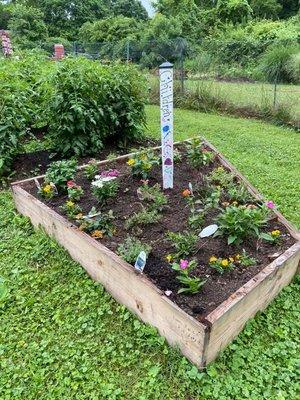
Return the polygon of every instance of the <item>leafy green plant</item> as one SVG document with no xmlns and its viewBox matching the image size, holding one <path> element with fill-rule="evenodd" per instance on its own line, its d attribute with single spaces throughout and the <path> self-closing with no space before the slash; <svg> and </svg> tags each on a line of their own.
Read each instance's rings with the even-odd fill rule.
<svg viewBox="0 0 300 400">
<path fill-rule="evenodd" d="M 281 241 L 282 237 L 281 231 L 277 229 L 267 233 L 265 232 L 260 233 L 260 238 L 269 242 L 273 244 L 277 244 Z"/>
<path fill-rule="evenodd" d="M 1 302 L 6 298 L 8 291 L 7 286 L 6 286 L 4 278 L 3 279 L 0 275 L 0 304 L 1 306 Z"/>
<path fill-rule="evenodd" d="M 116 178 L 117 177 L 100 177 L 97 180 L 92 182 L 92 194 L 96 197 L 100 204 L 105 204 L 109 198 L 117 197 L 116 196 L 119 188 L 119 184 Z"/>
<path fill-rule="evenodd" d="M 40 187 L 38 190 L 38 194 L 44 198 L 48 200 L 52 199 L 57 193 L 58 195 L 56 186 L 51 182 L 51 183 L 44 182 Z"/>
<path fill-rule="evenodd" d="M 209 261 L 209 266 L 217 271 L 218 273 L 223 274 L 224 272 L 233 270 L 235 268 L 234 259 L 230 257 L 231 258 L 218 258 L 214 256 L 212 256 Z"/>
<path fill-rule="evenodd" d="M 125 221 L 125 229 L 130 229 L 136 226 L 143 226 L 145 225 L 157 223 L 161 219 L 161 215 L 155 210 L 150 211 L 144 208 L 139 212 L 135 213 Z"/>
<path fill-rule="evenodd" d="M 197 235 L 193 233 L 186 231 L 182 233 L 168 232 L 167 237 L 168 240 L 170 241 L 176 252 L 173 257 L 177 260 L 187 257 L 194 253 L 196 250 L 196 246 L 198 239 Z"/>
<path fill-rule="evenodd" d="M 233 183 L 233 175 L 223 167 L 217 167 L 208 175 L 207 179 L 209 183 L 213 183 L 218 185 L 222 187 L 222 188 L 226 188 Z"/>
<path fill-rule="evenodd" d="M 52 183 L 56 186 L 59 191 L 67 189 L 67 182 L 73 180 L 75 176 L 77 169 L 77 160 L 64 160 L 60 161 L 52 162 L 48 168 L 46 172 L 45 178 L 45 182 Z"/>
<path fill-rule="evenodd" d="M 224 210 L 216 219 L 219 226 L 218 234 L 228 237 L 228 244 L 232 244 L 234 243 L 239 244 L 243 242 L 246 238 L 251 237 L 260 237 L 260 229 L 266 225 L 268 216 L 268 210 L 264 207 L 253 207 L 239 206 L 231 205 Z"/>
<path fill-rule="evenodd" d="M 94 206 L 87 215 L 77 215 L 77 222 L 79 225 L 79 229 L 83 231 L 91 234 L 96 238 L 101 238 L 105 236 L 112 237 L 115 233 L 115 227 L 113 223 L 114 217 L 113 212 L 110 210 L 108 213 L 98 212 Z"/>
<path fill-rule="evenodd" d="M 95 159 L 91 159 L 93 160 L 90 160 L 86 167 L 84 169 L 84 174 L 87 179 L 91 181 L 94 179 L 98 171 L 98 167 L 97 162 Z"/>
<path fill-rule="evenodd" d="M 155 185 L 151 187 L 148 182 L 149 181 L 144 181 L 142 186 L 138 188 L 138 198 L 147 204 L 147 209 L 151 211 L 154 210 L 162 211 L 163 207 L 166 205 L 168 201 L 167 196 L 163 193 L 159 184 L 155 184 Z"/>
<path fill-rule="evenodd" d="M 67 185 L 68 198 L 73 201 L 79 201 L 83 195 L 84 193 L 84 192 L 81 186 L 77 185 L 74 181 L 69 181 L 68 180 Z"/>
<path fill-rule="evenodd" d="M 123 243 L 118 246 L 117 250 L 117 254 L 127 262 L 131 264 L 135 262 L 139 254 L 143 251 L 145 252 L 147 256 L 149 255 L 152 249 L 148 244 L 143 243 L 138 239 L 134 237 L 130 236 L 128 236 Z"/>
<path fill-rule="evenodd" d="M 190 261 L 181 259 L 179 263 L 174 263 L 170 266 L 174 271 L 179 272 L 176 279 L 184 286 L 178 290 L 178 294 L 197 294 L 206 281 L 199 278 L 193 277 L 190 276 L 191 272 L 197 267 L 197 262 L 194 260 Z"/>
<path fill-rule="evenodd" d="M 246 267 L 251 266 L 256 264 L 257 260 L 249 255 L 245 250 L 246 249 L 243 249 L 241 254 L 238 254 L 234 256 L 234 259 L 236 263 Z"/>
<path fill-rule="evenodd" d="M 53 90 L 49 110 L 54 117 L 50 121 L 50 136 L 56 150 L 63 154 L 73 154 L 78 155 L 95 154 L 100 151 L 108 140 L 126 145 L 130 142 L 141 138 L 143 126 L 145 122 L 144 106 L 145 98 L 145 85 L 143 77 L 133 65 L 112 64 L 108 66 L 83 58 L 69 58 L 62 61 L 51 78 L 51 83 Z"/>
<path fill-rule="evenodd" d="M 60 207 L 63 212 L 65 212 L 68 217 L 68 218 L 73 219 L 77 217 L 82 211 L 81 207 L 70 200 L 69 200 L 65 202 L 65 204 Z"/>
<path fill-rule="evenodd" d="M 193 139 L 192 141 L 186 144 L 186 148 L 187 156 L 189 162 L 194 168 L 198 168 L 198 167 L 207 165 L 213 161 L 214 157 L 214 153 L 212 152 L 207 150 L 203 145 L 202 141 L 199 139 Z"/>
<path fill-rule="evenodd" d="M 154 166 L 158 166 L 159 164 L 159 160 L 152 150 L 149 150 L 145 149 L 138 153 L 135 153 L 132 157 L 132 158 L 127 161 L 127 165 L 131 167 L 131 172 L 133 176 L 137 176 L 146 179 L 149 177 L 150 173 Z"/>
<path fill-rule="evenodd" d="M 233 183 L 227 186 L 226 194 L 230 201 L 236 201 L 240 203 L 246 203 L 249 201 L 253 200 L 253 198 L 250 194 L 249 192 L 244 185 L 240 184 L 235 184 Z"/>
</svg>

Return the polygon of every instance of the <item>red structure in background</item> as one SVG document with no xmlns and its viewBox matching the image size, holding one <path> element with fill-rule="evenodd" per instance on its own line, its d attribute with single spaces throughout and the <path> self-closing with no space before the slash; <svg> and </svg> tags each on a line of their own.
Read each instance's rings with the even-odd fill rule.
<svg viewBox="0 0 300 400">
<path fill-rule="evenodd" d="M 0 36 L 2 44 L 2 48 L 4 56 L 8 57 L 8 56 L 12 55 L 13 52 L 11 43 L 9 35 L 9 32 L 8 32 L 4 30 L 0 30 Z"/>
<path fill-rule="evenodd" d="M 64 46 L 61 44 L 55 44 L 54 47 L 54 56 L 55 60 L 58 60 L 62 59 L 65 55 Z"/>
</svg>

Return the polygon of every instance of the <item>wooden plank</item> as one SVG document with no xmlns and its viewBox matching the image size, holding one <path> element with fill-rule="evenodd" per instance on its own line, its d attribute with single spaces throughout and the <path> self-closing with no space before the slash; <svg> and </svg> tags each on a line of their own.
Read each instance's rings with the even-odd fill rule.
<svg viewBox="0 0 300 400">
<path fill-rule="evenodd" d="M 251 318 L 259 311 L 264 310 L 268 305 L 278 294 L 282 288 L 290 283 L 297 272 L 300 259 L 300 243 L 298 242 L 289 249 L 241 288 L 233 294 L 217 308 L 207 316 L 206 321 L 210 324 L 211 328 L 207 347 L 205 350 L 205 361 L 208 363 L 214 360 L 217 356 L 238 334 L 243 328 L 246 322 Z"/>
<path fill-rule="evenodd" d="M 125 305 L 142 320 L 156 327 L 161 335 L 165 337 L 170 344 L 179 347 L 181 351 L 188 359 L 199 367 L 203 367 L 203 358 L 205 338 L 207 330 L 205 326 L 191 317 L 173 303 L 155 286 L 149 280 L 146 276 L 137 274 L 130 265 L 126 263 L 104 246 L 68 222 L 62 217 L 17 185 L 12 188 L 17 209 L 22 214 L 28 216 L 37 228 L 40 224 L 49 235 L 55 238 L 70 254 L 73 259 L 81 264 L 95 281 L 100 282 L 111 295 L 120 303 Z"/>
</svg>

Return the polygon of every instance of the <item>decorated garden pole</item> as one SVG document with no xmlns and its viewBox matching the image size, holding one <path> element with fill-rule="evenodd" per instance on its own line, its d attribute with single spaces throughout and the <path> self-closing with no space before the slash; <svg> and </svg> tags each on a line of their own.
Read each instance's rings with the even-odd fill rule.
<svg viewBox="0 0 300 400">
<path fill-rule="evenodd" d="M 173 189 L 174 162 L 173 161 L 173 64 L 166 62 L 160 65 L 160 97 L 161 119 L 161 127 L 162 149 L 162 161 L 163 183 L 163 189 Z"/>
</svg>

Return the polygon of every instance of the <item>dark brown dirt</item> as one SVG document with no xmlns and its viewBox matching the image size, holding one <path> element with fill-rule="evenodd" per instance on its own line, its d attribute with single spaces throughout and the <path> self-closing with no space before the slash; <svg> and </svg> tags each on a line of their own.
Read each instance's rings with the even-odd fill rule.
<svg viewBox="0 0 300 400">
<path fill-rule="evenodd" d="M 188 187 L 189 182 L 203 182 L 203 176 L 219 165 L 216 161 L 208 167 L 203 167 L 199 170 L 191 168 L 185 160 L 175 168 L 175 183 L 174 190 L 167 192 L 168 204 L 163 212 L 161 222 L 145 226 L 140 234 L 139 239 L 152 246 L 152 252 L 149 257 L 144 273 L 163 291 L 172 290 L 170 298 L 189 314 L 201 320 L 231 295 L 263 269 L 270 261 L 269 256 L 275 253 L 282 253 L 296 242 L 289 234 L 285 227 L 274 218 L 269 221 L 265 231 L 279 229 L 284 235 L 280 245 L 274 245 L 264 241 L 258 246 L 257 240 L 249 239 L 240 246 L 228 246 L 226 239 L 218 237 L 198 240 L 198 250 L 195 256 L 198 262 L 198 267 L 193 274 L 207 281 L 200 292 L 195 295 L 178 295 L 177 292 L 180 286 L 176 278 L 176 274 L 165 259 L 166 255 L 173 252 L 173 248 L 166 238 L 167 231 L 182 232 L 188 228 L 187 221 L 189 211 L 186 201 L 181 195 L 182 191 Z M 140 210 L 142 205 L 137 196 L 137 190 L 140 185 L 139 179 L 131 177 L 129 169 L 124 161 L 120 163 L 115 163 L 108 167 L 118 168 L 121 173 L 119 180 L 120 186 L 118 196 L 110 201 L 102 210 L 106 211 L 110 209 L 114 211 L 117 234 L 111 239 L 107 238 L 102 240 L 102 243 L 115 252 L 118 244 L 122 243 L 128 234 L 133 234 L 124 229 L 124 221 L 135 212 Z M 243 249 L 257 260 L 257 265 L 249 267 L 238 267 L 221 275 L 208 266 L 208 261 L 211 256 L 226 258 L 237 253 L 241 253 Z M 97 201 L 90 192 L 90 184 L 84 177 L 82 173 L 78 173 L 76 181 L 84 190 L 84 195 L 79 204 L 85 213 L 89 212 L 93 205 L 97 207 Z M 62 215 L 60 207 L 66 200 L 67 196 L 58 196 L 47 204 Z M 161 182 L 161 171 L 158 166 L 151 174 L 150 185 Z M 219 211 L 214 209 L 207 217 L 203 226 L 211 225 Z M 26 184 L 25 189 L 37 197 L 37 190 L 33 182 Z"/>
<path fill-rule="evenodd" d="M 30 153 L 26 153 L 17 155 L 12 166 L 13 173 L 10 180 L 16 181 L 28 178 L 34 176 L 43 175 L 51 162 L 60 160 L 63 158 L 58 155 L 53 154 L 53 151 L 49 150 L 43 150 Z M 78 158 L 78 164 L 83 165 L 93 158 L 97 160 L 104 160 L 111 153 L 118 155 L 123 155 L 129 153 L 131 148 L 135 148 L 156 146 L 157 142 L 153 140 L 148 139 L 146 140 L 137 142 L 131 144 L 130 148 L 125 148 L 117 147 L 115 143 L 107 144 L 103 150 L 96 155 L 83 157 Z M 43 135 L 43 132 L 38 132 L 35 136 L 39 137 Z"/>
</svg>

